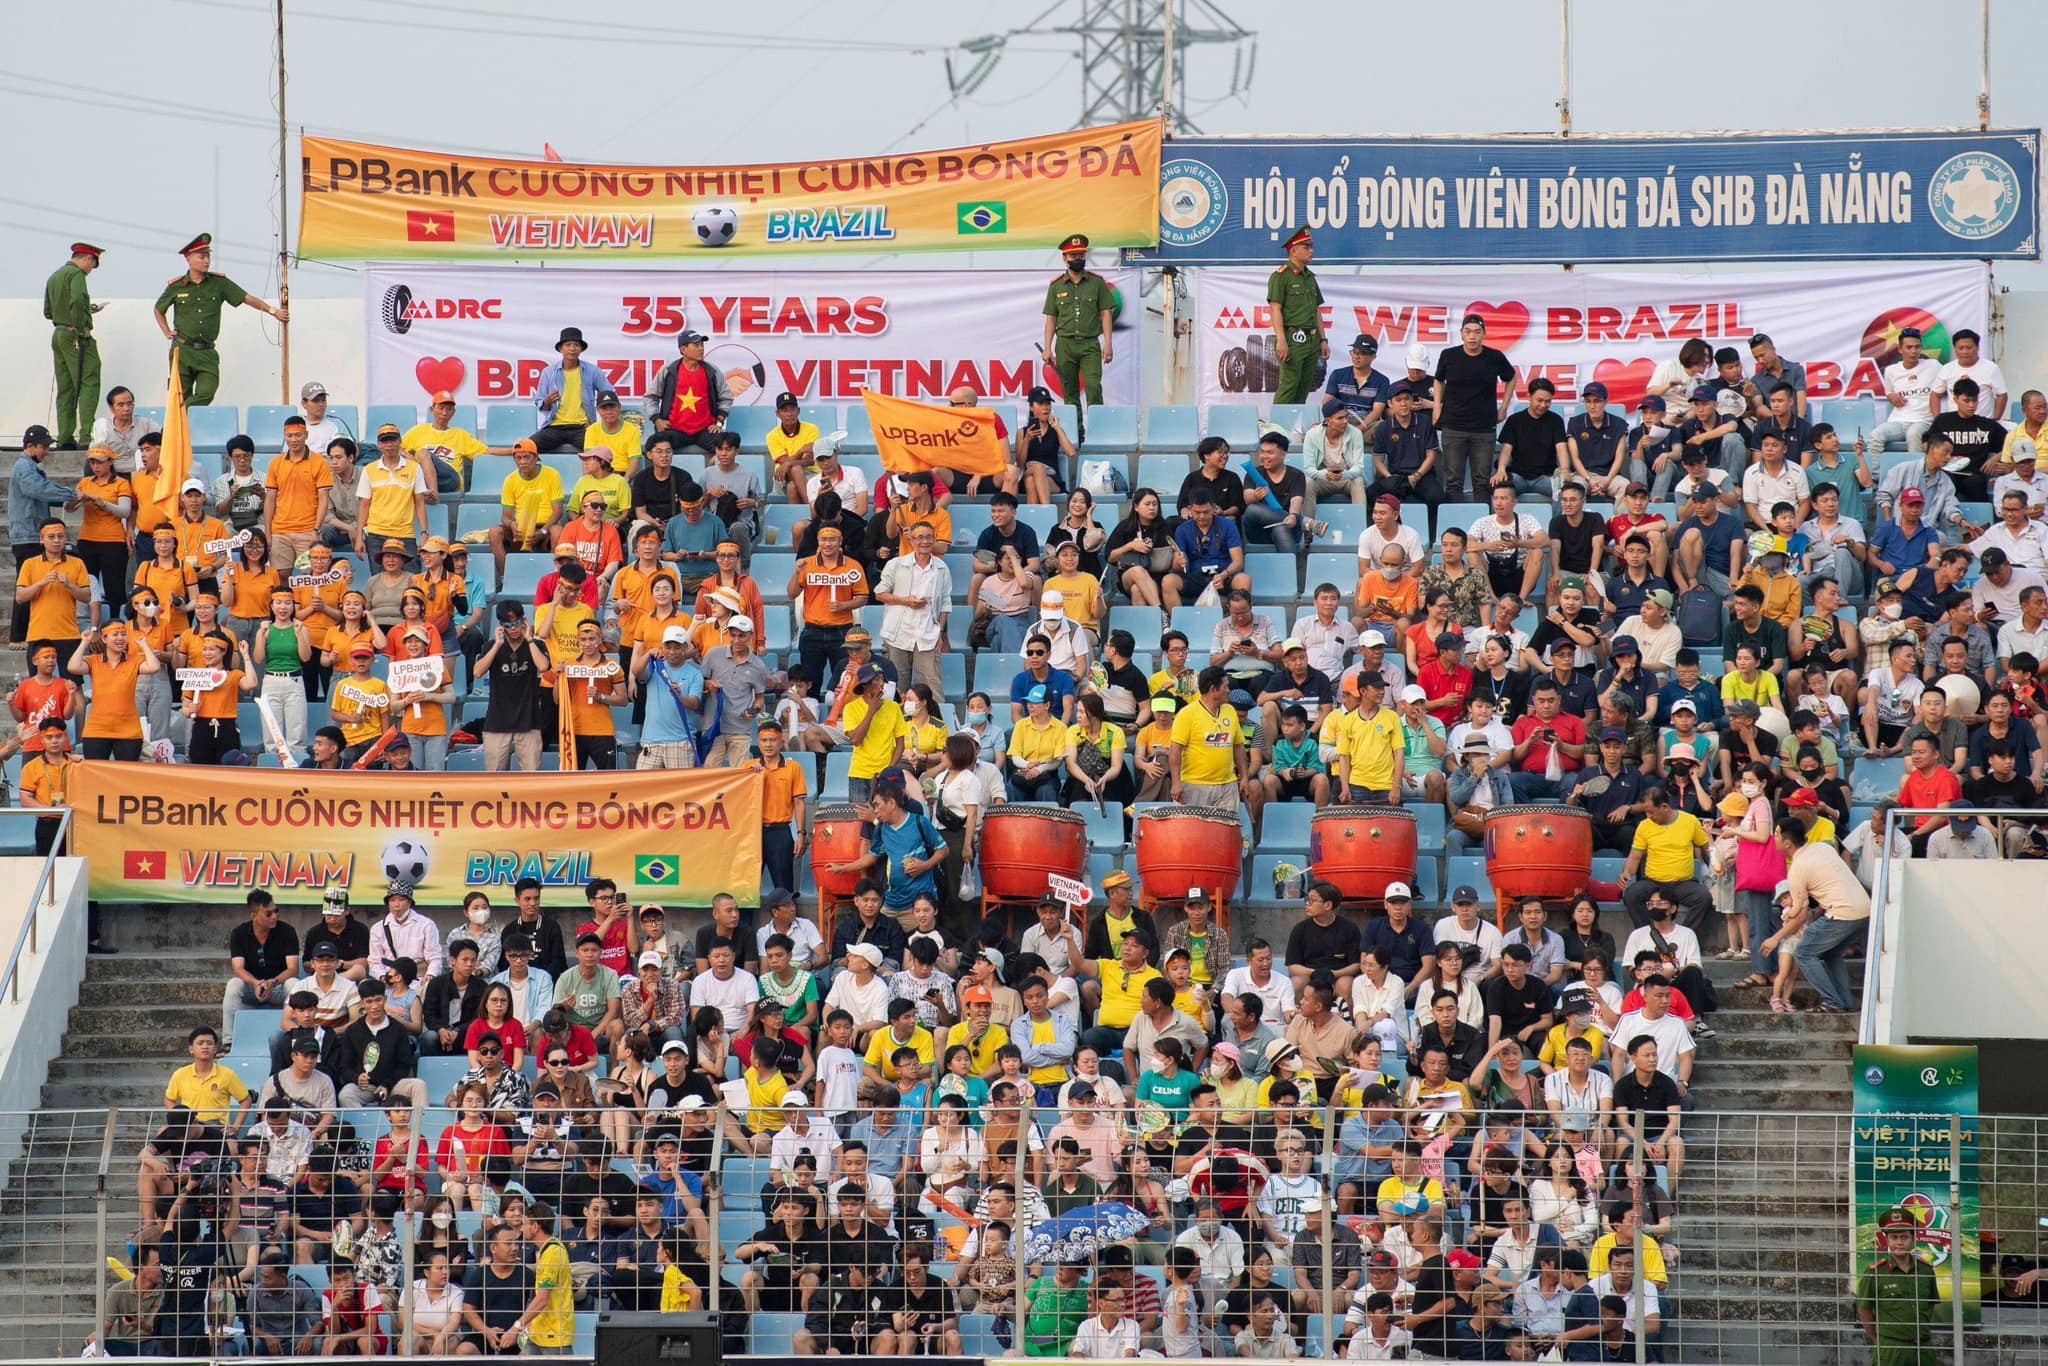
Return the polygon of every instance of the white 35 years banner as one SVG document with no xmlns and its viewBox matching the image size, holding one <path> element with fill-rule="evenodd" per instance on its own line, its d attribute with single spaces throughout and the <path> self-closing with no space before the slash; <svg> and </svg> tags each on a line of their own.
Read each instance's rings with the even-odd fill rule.
<svg viewBox="0 0 2048 1366">
<path fill-rule="evenodd" d="M 1348 365 L 1350 344 L 1362 332 L 1378 340 L 1376 369 L 1393 381 L 1405 376 L 1410 345 L 1422 345 L 1430 372 L 1441 349 L 1458 345 L 1461 318 L 1476 312 L 1488 321 L 1487 343 L 1505 352 L 1516 369 L 1518 397 L 1539 376 L 1553 381 L 1561 401 L 1573 401 L 1587 382 L 1604 382 L 1611 400 L 1635 410 L 1654 368 L 1694 338 L 1740 351 L 1745 373 L 1753 370 L 1747 341 L 1758 332 L 1770 335 L 1782 357 L 1805 365 L 1810 398 L 1874 400 L 1883 396 L 1882 368 L 1896 360 L 1899 330 L 1918 326 L 1926 351 L 1946 362 L 1956 330 L 1987 331 L 1988 283 L 1984 266 L 1970 264 L 1892 269 L 1689 275 L 1606 272 L 1390 273 L 1320 276 L 1331 365 Z M 1266 300 L 1269 271 L 1205 270 L 1196 272 L 1201 402 L 1269 402 L 1278 377 Z"/>
<path fill-rule="evenodd" d="M 431 392 L 448 389 L 464 404 L 530 403 L 563 327 L 580 327 L 590 350 L 633 409 L 677 353 L 677 336 L 688 328 L 708 337 L 707 362 L 724 371 L 738 405 L 769 405 L 785 389 L 808 403 L 853 404 L 863 389 L 931 401 L 966 383 L 990 400 L 1019 404 L 1034 385 L 1059 386 L 1039 348 L 1049 271 L 675 271 L 375 266 L 365 273 L 369 401 L 425 405 Z M 1138 394 L 1138 301 L 1135 271 L 1105 274 L 1124 300 L 1113 338 L 1114 360 L 1104 373 L 1105 401 L 1129 404 Z"/>
</svg>

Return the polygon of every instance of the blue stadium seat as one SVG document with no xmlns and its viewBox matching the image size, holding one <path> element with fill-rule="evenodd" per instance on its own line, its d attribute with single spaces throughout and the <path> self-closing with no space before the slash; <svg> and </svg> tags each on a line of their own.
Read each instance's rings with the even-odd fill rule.
<svg viewBox="0 0 2048 1366">
<path fill-rule="evenodd" d="M 191 438 L 194 451 L 214 457 L 216 465 L 228 439 L 242 431 L 240 410 L 231 406 L 221 407 L 209 406 L 188 409 Z"/>
<path fill-rule="evenodd" d="M 1873 804 L 1882 799 L 1897 798 L 1904 777 L 1905 763 L 1902 757 L 1877 758 L 1866 756 L 1855 759 L 1850 778 L 1850 795 L 1853 802 L 1860 804 Z"/>
<path fill-rule="evenodd" d="M 764 533 L 772 537 L 771 544 L 778 549 L 794 550 L 794 529 L 797 523 L 809 520 L 810 509 L 800 504 L 771 503 L 764 510 L 763 525 Z"/>
<path fill-rule="evenodd" d="M 1107 625 L 1111 631 L 1120 629 L 1129 631 L 1140 646 L 1156 645 L 1165 625 L 1164 615 L 1160 608 L 1125 603 L 1112 606 L 1109 610 Z"/>
<path fill-rule="evenodd" d="M 1253 404 L 1209 404 L 1202 427 L 1202 435 L 1222 437 L 1231 444 L 1234 453 L 1248 456 L 1257 443 L 1259 436 L 1259 413 Z"/>
<path fill-rule="evenodd" d="M 764 591 L 764 605 L 767 609 L 762 648 L 771 653 L 785 652 L 794 648 L 794 632 L 789 605 L 785 594 L 782 602 L 772 603 L 768 602 Z"/>
<path fill-rule="evenodd" d="M 1318 503 L 1316 518 L 1330 525 L 1333 535 L 1332 543 L 1355 547 L 1370 524 L 1370 511 L 1368 507 L 1347 502 Z M 1419 532 L 1426 548 L 1429 540 L 1426 526 Z M 1353 580 L 1357 577 L 1355 548 L 1352 556 L 1354 561 Z M 1416 504 L 1417 511 L 1426 511 L 1422 504 Z M 1404 504 L 1404 517 L 1408 510 Z"/>
<path fill-rule="evenodd" d="M 330 402 L 327 412 L 328 418 L 337 424 L 343 434 L 357 440 L 359 445 L 369 445 L 374 452 L 374 442 L 364 436 L 357 405 Z"/>
<path fill-rule="evenodd" d="M 1145 411 L 1139 449 L 1146 451 L 1177 451 L 1191 453 L 1202 435 L 1198 409 L 1187 405 L 1154 405 Z"/>
<path fill-rule="evenodd" d="M 1283 405 L 1275 404 L 1269 409 L 1268 420 L 1288 433 L 1291 445 L 1298 447 L 1299 443 L 1296 432 L 1306 433 L 1309 429 L 1321 423 L 1320 404 L 1295 404 Z"/>
<path fill-rule="evenodd" d="M 236 1052 L 244 1055 L 257 1054 L 267 1057 L 268 1039 L 282 1028 L 283 1009 L 250 1009 L 240 1010 L 235 1018 Z"/>
<path fill-rule="evenodd" d="M 430 1105 L 438 1106 L 469 1069 L 470 1063 L 465 1054 L 419 1058 L 417 1074 L 424 1086 Z"/>
<path fill-rule="evenodd" d="M 852 755 L 850 750 L 834 750 L 826 755 L 825 775 L 820 792 L 820 800 L 827 803 L 848 801 L 848 780 Z"/>
<path fill-rule="evenodd" d="M 285 419 L 298 413 L 298 407 L 287 405 L 251 405 L 247 411 L 247 433 L 252 437 L 260 454 L 281 451 L 283 447 L 282 425 Z"/>
<path fill-rule="evenodd" d="M 1432 540 L 1428 506 L 1420 501 L 1404 501 L 1401 508 L 1401 524 L 1415 531 L 1424 548 L 1427 557 Z"/>
<path fill-rule="evenodd" d="M 164 420 L 166 409 L 162 406 L 145 407 L 139 406 L 135 409 L 136 421 L 143 424 L 145 431 L 155 430 L 160 431 Z"/>
<path fill-rule="evenodd" d="M 1181 486 L 1191 471 L 1191 459 L 1187 453 L 1178 452 L 1142 454 L 1138 457 L 1134 488 L 1151 488 L 1159 493 L 1165 506 L 1163 510 L 1168 516 L 1173 515 L 1174 500 Z"/>
<path fill-rule="evenodd" d="M 1092 802 L 1083 802 L 1072 808 L 1084 816 L 1090 848 L 1097 850 L 1120 850 L 1126 842 L 1122 809 L 1118 804 L 1106 803 L 1104 811 L 1098 811 Z"/>
<path fill-rule="evenodd" d="M 518 440 L 532 435 L 539 425 L 537 410 L 528 405 L 518 404 L 495 404 L 485 410 L 486 429 L 482 437 L 488 445 L 509 446 Z"/>
<path fill-rule="evenodd" d="M 1418 828 L 1418 849 L 1425 851 L 1438 851 L 1444 847 L 1446 828 L 1446 815 L 1444 807 L 1438 803 L 1409 804 L 1406 809 L 1416 816 Z"/>
<path fill-rule="evenodd" d="M 1448 502 L 1440 505 L 1437 510 L 1437 526 L 1439 533 L 1444 526 L 1456 526 L 1469 532 L 1470 527 L 1489 512 L 1489 508 L 1483 504 L 1459 502 L 1455 503 Z M 1668 508 L 1665 515 L 1670 515 Z"/>
<path fill-rule="evenodd" d="M 473 532 L 486 531 L 502 523 L 502 505 L 495 502 L 466 502 L 455 508 L 455 539 L 464 539 Z M 471 558 L 473 567 L 479 562 L 473 553 Z"/>
<path fill-rule="evenodd" d="M 1307 863 L 1305 853 L 1285 851 L 1271 854 L 1258 854 L 1253 857 L 1250 879 L 1242 888 L 1243 895 L 1251 902 L 1272 902 L 1281 898 L 1274 874 L 1280 864 L 1287 863 L 1300 870 L 1306 879 Z"/>
<path fill-rule="evenodd" d="M 1424 905 L 1437 905 L 1443 903 L 1444 897 L 1439 871 L 1440 858 L 1432 852 L 1419 852 L 1413 888 L 1418 903 Z"/>
<path fill-rule="evenodd" d="M 368 406 L 366 418 L 368 428 L 372 436 L 385 423 L 395 424 L 403 432 L 420 422 L 420 408 L 412 404 L 373 404 Z"/>
<path fill-rule="evenodd" d="M 941 659 L 942 696 L 947 700 L 964 699 L 968 691 L 966 655 L 956 648 L 944 654 Z M 958 645 L 963 645 L 966 637 L 962 634 L 952 638 Z"/>
<path fill-rule="evenodd" d="M 553 557 L 539 553 L 515 553 L 507 556 L 504 578 L 496 596 L 531 604 L 541 579 L 554 569 Z"/>
<path fill-rule="evenodd" d="M 858 453 L 874 453 L 877 448 L 868 413 L 864 404 L 856 404 L 849 407 L 842 425 L 848 436 L 840 449 Z"/>
<path fill-rule="evenodd" d="M 954 543 L 972 547 L 982 533 L 991 526 L 989 506 L 985 503 L 966 503 L 956 498 L 949 504 L 953 525 Z"/>
<path fill-rule="evenodd" d="M 772 406 L 763 405 L 736 406 L 729 415 L 725 423 L 726 428 L 740 436 L 744 449 L 764 449 L 766 434 L 777 426 L 777 416 Z"/>
<path fill-rule="evenodd" d="M 1313 607 L 1310 595 L 1319 584 L 1327 582 L 1336 585 L 1348 603 L 1360 575 L 1355 550 L 1312 551 L 1304 560 L 1303 590 L 1303 607 Z M 1322 517 L 1328 509 L 1319 509 L 1318 516 Z"/>
<path fill-rule="evenodd" d="M 1260 603 L 1291 604 L 1299 598 L 1300 588 L 1296 575 L 1296 562 L 1293 556 L 1274 553 L 1254 553 L 1247 558 L 1246 567 L 1251 579 L 1254 600 Z M 1284 634 L 1285 625 L 1276 623 Z"/>
<path fill-rule="evenodd" d="M 1078 429 L 1079 414 L 1077 406 L 1072 403 L 1058 403 L 1053 406 L 1053 415 L 1063 430 L 1070 434 Z"/>
<path fill-rule="evenodd" d="M 961 1316 L 960 1322 L 963 1350 L 971 1356 L 989 1359 L 1002 1358 L 1004 1350 L 995 1333 L 995 1318 L 989 1314 L 970 1313 Z M 761 1345 L 758 1334 L 753 1344 L 754 1352 L 765 1354 L 769 1349 Z"/>
<path fill-rule="evenodd" d="M 480 748 L 457 748 L 450 751 L 447 761 L 447 771 L 452 772 L 474 773 L 485 771 L 484 755 Z"/>
<path fill-rule="evenodd" d="M 582 461 L 579 455 L 566 452 L 558 452 L 541 457 L 544 465 L 555 470 L 561 482 L 565 496 L 582 476 Z"/>
<path fill-rule="evenodd" d="M 1475 855 L 1450 855 L 1446 861 L 1447 881 L 1451 887 L 1470 885 L 1476 889 L 1482 904 L 1493 900 L 1493 892 L 1486 874 L 1486 862 L 1484 857 Z"/>
<path fill-rule="evenodd" d="M 1091 407 L 1088 411 L 1082 448 L 1091 452 L 1134 450 L 1139 444 L 1138 410 L 1133 406 L 1104 404 Z"/>
<path fill-rule="evenodd" d="M 1267 805 L 1264 810 L 1259 848 L 1277 851 L 1306 851 L 1309 847 L 1309 839 L 1315 808 L 1310 802 L 1285 802 Z"/>
<path fill-rule="evenodd" d="M 1171 627 L 1183 632 L 1189 638 L 1191 655 L 1207 655 L 1216 625 L 1222 620 L 1223 611 L 1222 607 L 1208 607 L 1189 604 L 1175 609 L 1171 615 Z"/>
<path fill-rule="evenodd" d="M 803 1325 L 802 1314 L 764 1312 L 751 1317 L 749 1324 L 749 1347 L 752 1354 L 767 1356 L 788 1356 L 794 1352 L 794 1335 Z M 1000 1347 L 988 1355 L 1000 1355 Z"/>
</svg>

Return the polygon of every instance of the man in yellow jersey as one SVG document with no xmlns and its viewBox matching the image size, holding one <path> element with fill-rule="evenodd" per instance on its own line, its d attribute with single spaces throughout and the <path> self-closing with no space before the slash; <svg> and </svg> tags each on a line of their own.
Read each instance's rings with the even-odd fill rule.
<svg viewBox="0 0 2048 1366">
<path fill-rule="evenodd" d="M 614 393 L 600 396 L 597 402 L 596 420 L 585 429 L 583 452 L 599 452 L 607 457 L 607 462 L 612 472 L 623 477 L 630 471 L 636 472 L 642 455 L 642 435 L 640 426 L 625 420 L 618 396 Z"/>
<path fill-rule="evenodd" d="M 537 1248 L 534 1267 L 535 1296 L 522 1318 L 526 1329 L 524 1341 L 533 1355 L 566 1355 L 573 1347 L 575 1330 L 574 1283 L 567 1251 L 555 1235 L 556 1215 L 552 1205 L 542 1202 L 531 1204 L 525 1212 L 525 1235 Z"/>
<path fill-rule="evenodd" d="M 428 486 L 420 465 L 404 453 L 401 431 L 395 424 L 386 423 L 377 432 L 378 458 L 362 468 L 358 486 L 359 515 L 352 540 L 357 555 L 366 554 L 366 540 L 397 540 L 404 543 L 408 565 L 417 569 L 416 553 L 419 540 L 425 535 Z"/>
<path fill-rule="evenodd" d="M 501 524 L 491 529 L 490 544 L 502 578 L 507 553 L 535 551 L 549 547 L 557 530 L 563 525 L 565 496 L 559 473 L 553 467 L 542 464 L 535 442 L 524 438 L 513 445 L 514 471 L 505 477 L 500 494 Z"/>
<path fill-rule="evenodd" d="M 863 1057 L 863 1077 L 872 1084 L 893 1085 L 897 1082 L 897 1069 L 893 1060 L 897 1050 L 906 1048 L 914 1051 L 921 1065 L 928 1069 L 934 1064 L 937 1056 L 935 1041 L 931 1033 L 920 1024 L 915 1002 L 900 998 L 891 1001 L 888 1025 L 871 1036 Z"/>
<path fill-rule="evenodd" d="M 1170 801 L 1236 814 L 1239 800 L 1250 800 L 1248 757 L 1236 710 L 1226 702 L 1228 680 L 1223 668 L 1212 666 L 1201 671 L 1197 681 L 1198 696 L 1183 706 L 1175 717 L 1168 756 L 1171 778 Z"/>
<path fill-rule="evenodd" d="M 1105 1057 L 1121 1048 L 1125 1032 L 1139 1013 L 1146 984 L 1163 975 L 1149 964 L 1151 946 L 1144 934 L 1134 932 L 1123 939 L 1117 959 L 1085 959 L 1074 966 L 1082 979 L 1083 1005 L 1095 1010 L 1095 1026 L 1083 1032 L 1081 1042 Z"/>
<path fill-rule="evenodd" d="M 333 721 L 342 729 L 345 745 L 342 755 L 343 767 L 350 766 L 383 735 L 390 715 L 390 693 L 385 683 L 370 674 L 376 649 L 367 641 L 361 641 L 350 647 L 350 674 L 336 683 L 331 694 L 330 705 Z"/>
<path fill-rule="evenodd" d="M 536 386 L 534 402 L 542 424 L 530 439 L 541 454 L 583 450 L 588 427 L 593 424 L 599 400 L 606 394 L 617 396 L 615 387 L 598 366 L 582 360 L 587 345 L 579 327 L 564 327 L 555 348 L 561 359 L 544 370 Z"/>
<path fill-rule="evenodd" d="M 438 493 L 453 493 L 469 487 L 474 475 L 474 459 L 485 454 L 508 455 L 510 447 L 490 447 L 469 430 L 452 425 L 457 406 L 453 391 L 441 390 L 432 394 L 430 400 L 430 420 L 415 425 L 404 433 L 401 444 L 406 453 L 431 470 Z"/>
<path fill-rule="evenodd" d="M 1386 685 L 1382 674 L 1362 671 L 1358 677 L 1358 706 L 1337 728 L 1338 803 L 1399 804 L 1407 733 L 1397 714 L 1382 704 Z"/>
<path fill-rule="evenodd" d="M 973 984 L 965 987 L 960 994 L 964 1018 L 949 1029 L 945 1042 L 948 1051 L 957 1044 L 970 1049 L 972 1068 L 976 1074 L 991 1081 L 1002 1073 L 997 1053 L 1011 1041 L 1007 1029 L 992 1021 L 993 995 L 987 986 Z"/>
</svg>

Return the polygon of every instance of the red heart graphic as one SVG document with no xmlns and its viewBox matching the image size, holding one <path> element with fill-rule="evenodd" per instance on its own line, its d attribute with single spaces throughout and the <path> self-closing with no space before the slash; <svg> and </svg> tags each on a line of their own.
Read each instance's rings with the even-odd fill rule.
<svg viewBox="0 0 2048 1366">
<path fill-rule="evenodd" d="M 1512 302 L 1496 305 L 1474 300 L 1464 311 L 1468 314 L 1476 314 L 1484 320 L 1487 328 L 1486 343 L 1504 352 L 1508 351 L 1528 333 L 1530 317 L 1527 307 L 1519 302 Z"/>
<path fill-rule="evenodd" d="M 422 357 L 416 362 L 415 374 L 422 387 L 430 394 L 443 390 L 457 393 L 466 375 L 466 366 L 461 359 L 453 357 L 442 358 Z"/>
<path fill-rule="evenodd" d="M 1656 365 L 1652 359 L 1639 358 L 1625 363 L 1613 360 L 1601 360 L 1595 367 L 1592 379 L 1607 386 L 1609 404 L 1614 407 L 1633 409 L 1639 406 Z"/>
</svg>

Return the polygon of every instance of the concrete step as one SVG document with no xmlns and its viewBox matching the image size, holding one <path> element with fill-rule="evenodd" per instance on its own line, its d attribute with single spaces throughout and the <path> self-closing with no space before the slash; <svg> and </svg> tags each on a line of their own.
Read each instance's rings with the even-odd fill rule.
<svg viewBox="0 0 2048 1366">
<path fill-rule="evenodd" d="M 227 972 L 222 970 L 218 981 L 203 975 L 196 960 L 173 975 L 158 976 L 90 974 L 80 986 L 80 1006 L 85 1007 L 107 1007 L 128 1005 L 141 1000 L 153 1005 L 211 1006 L 216 1021 Z M 95 964 L 114 960 L 92 959 Z"/>
<path fill-rule="evenodd" d="M 187 1052 L 186 1038 L 193 1026 L 207 1022 L 218 1026 L 219 1012 L 217 1000 L 211 1007 L 204 1004 L 161 1000 L 151 991 L 135 991 L 125 1003 L 105 1005 L 78 1005 L 71 1010 L 65 1048 L 68 1052 L 82 1042 L 96 1042 L 111 1038 L 136 1037 L 147 1041 L 138 1046 L 140 1056 L 183 1055 Z"/>
</svg>

